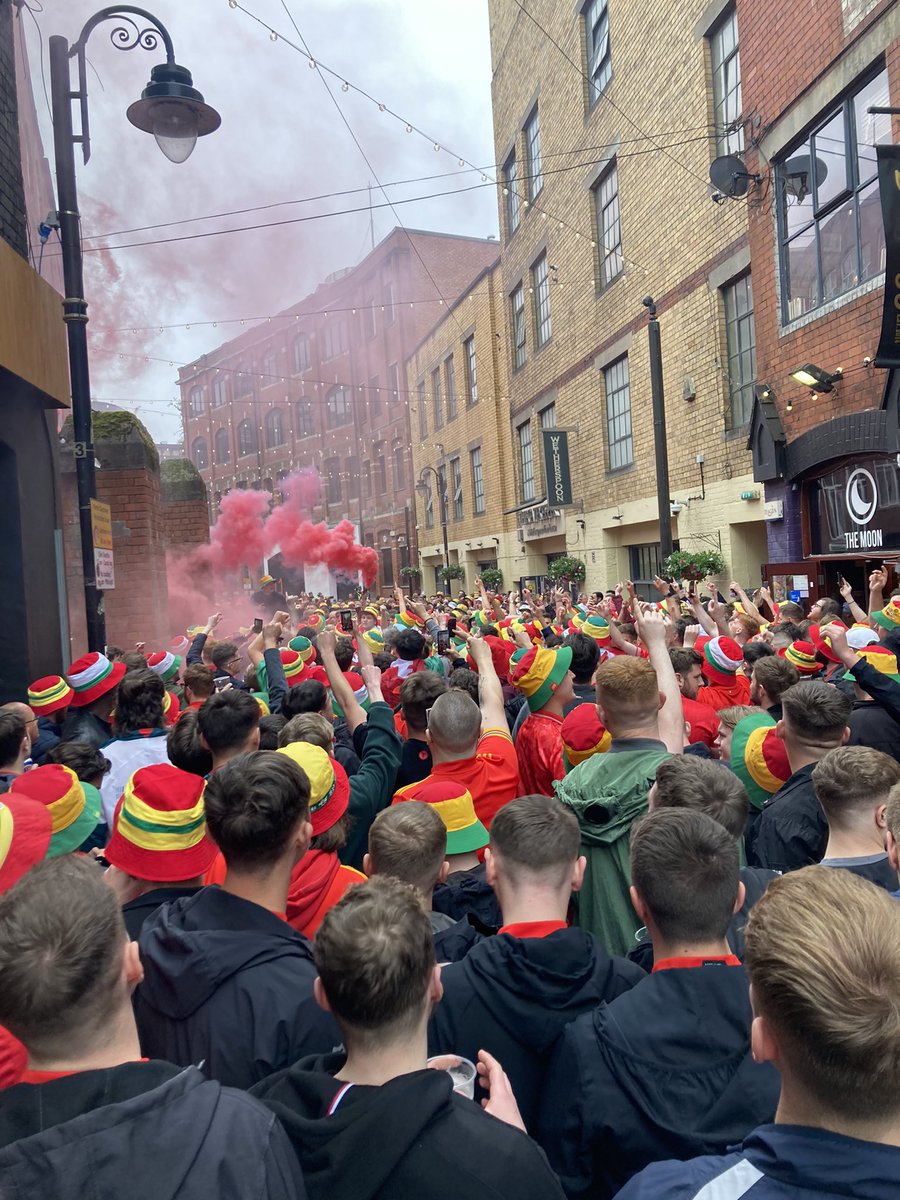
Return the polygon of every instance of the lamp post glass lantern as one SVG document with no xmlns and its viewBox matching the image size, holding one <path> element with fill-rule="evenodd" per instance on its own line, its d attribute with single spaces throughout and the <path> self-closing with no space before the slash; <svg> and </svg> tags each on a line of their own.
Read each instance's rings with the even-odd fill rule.
<svg viewBox="0 0 900 1200">
<path fill-rule="evenodd" d="M 139 129 L 153 133 L 162 152 L 173 162 L 185 162 L 199 137 L 214 131 L 222 121 L 217 111 L 206 104 L 201 93 L 194 88 L 190 72 L 175 63 L 172 39 L 163 25 L 146 10 L 126 5 L 101 9 L 86 22 L 75 45 L 60 35 L 49 38 L 50 72 L 59 229 L 65 289 L 63 316 L 67 330 L 75 459 L 84 583 L 88 650 L 105 650 L 105 622 L 101 592 L 97 589 L 90 500 L 95 496 L 95 464 L 92 434 L 90 382 L 87 342 L 87 303 L 84 296 L 83 261 L 75 166 L 75 144 L 80 144 L 85 165 L 90 159 L 90 134 L 87 96 L 86 45 L 92 31 L 102 23 L 111 22 L 110 43 L 118 50 L 142 49 L 153 53 L 162 42 L 167 62 L 152 69 L 150 83 L 127 111 L 128 120 Z M 74 132 L 72 105 L 77 100 L 80 113 L 80 132 Z M 78 83 L 73 89 L 70 60 L 75 59 Z"/>
</svg>

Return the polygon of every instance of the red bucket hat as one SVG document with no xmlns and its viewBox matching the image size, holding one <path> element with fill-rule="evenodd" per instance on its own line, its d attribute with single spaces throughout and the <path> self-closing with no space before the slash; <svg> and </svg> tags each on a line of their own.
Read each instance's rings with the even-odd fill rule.
<svg viewBox="0 0 900 1200">
<path fill-rule="evenodd" d="M 703 674 L 711 683 L 726 686 L 733 684 L 738 669 L 743 663 L 743 651 L 737 642 L 728 636 L 720 635 L 710 639 L 703 645 L 702 652 L 704 657 Z"/>
<path fill-rule="evenodd" d="M 82 707 L 91 704 L 116 687 L 126 672 L 126 665 L 121 662 L 111 663 L 107 656 L 98 652 L 90 652 L 72 663 L 66 676 L 67 681 L 74 693 L 70 701 L 71 707 Z"/>
<path fill-rule="evenodd" d="M 50 843 L 52 828 L 52 819 L 49 809 L 43 804 L 28 797 L 9 794 L 0 799 L 0 893 L 7 891 L 32 867 L 44 859 Z"/>
<path fill-rule="evenodd" d="M 37 716 L 46 716 L 70 706 L 74 694 L 73 690 L 62 676 L 56 675 L 41 678 L 30 684 L 28 690 L 28 705 Z"/>
<path fill-rule="evenodd" d="M 311 791 L 310 802 L 310 819 L 313 829 L 313 837 L 323 833 L 334 825 L 345 813 L 348 807 L 350 790 L 349 781 L 344 768 L 321 748 L 310 743 L 299 741 L 280 748 L 277 752 L 286 755 L 304 771 L 309 779 Z"/>
<path fill-rule="evenodd" d="M 207 834 L 203 799 L 205 780 L 167 763 L 142 767 L 131 776 L 115 809 L 112 834 L 105 853 L 109 862 L 131 876 L 155 882 L 173 882 L 203 876 L 217 855 L 217 848 Z"/>
<path fill-rule="evenodd" d="M 561 735 L 564 762 L 572 769 L 596 753 L 604 753 L 609 750 L 612 738 L 609 732 L 599 719 L 595 705 L 585 702 L 572 709 L 562 722 Z"/>
</svg>

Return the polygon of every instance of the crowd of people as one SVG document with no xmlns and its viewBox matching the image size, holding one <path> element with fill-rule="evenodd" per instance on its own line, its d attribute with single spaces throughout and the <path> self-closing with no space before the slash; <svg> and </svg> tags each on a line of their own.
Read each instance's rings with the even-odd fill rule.
<svg viewBox="0 0 900 1200">
<path fill-rule="evenodd" d="M 520 592 L 376 597 L 288 596 L 275 579 L 260 579 L 249 626 L 226 631 L 220 612 L 154 650 L 141 643 L 86 654 L 0 708 L 0 1195 L 7 1200 L 132 1194 L 136 1199 L 425 1200 L 456 1190 L 527 1200 L 793 1200 L 826 1196 L 889 1200 L 900 1177 L 900 596 L 887 568 L 873 572 L 865 607 L 850 592 L 803 607 L 758 592 L 656 578 L 657 599 L 641 599 L 629 581 L 605 593 Z"/>
</svg>

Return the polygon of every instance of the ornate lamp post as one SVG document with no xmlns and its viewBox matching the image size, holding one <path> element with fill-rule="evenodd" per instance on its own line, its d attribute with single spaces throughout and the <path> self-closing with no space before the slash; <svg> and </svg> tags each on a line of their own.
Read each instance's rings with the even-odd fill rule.
<svg viewBox="0 0 900 1200">
<path fill-rule="evenodd" d="M 425 466 L 420 471 L 419 480 L 416 485 L 416 489 L 424 494 L 430 493 L 432 489 L 427 477 L 430 473 L 434 477 L 436 489 L 438 493 L 440 505 L 440 521 L 442 530 L 444 567 L 448 570 L 450 566 L 448 540 L 447 497 L 443 481 L 438 469 L 432 466 Z M 444 581 L 449 584 L 449 579 Z"/>
</svg>

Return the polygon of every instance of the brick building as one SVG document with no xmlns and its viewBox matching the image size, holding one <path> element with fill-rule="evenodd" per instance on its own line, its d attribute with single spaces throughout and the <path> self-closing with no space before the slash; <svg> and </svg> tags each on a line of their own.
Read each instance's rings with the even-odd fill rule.
<svg viewBox="0 0 900 1200">
<path fill-rule="evenodd" d="M 427 481 L 428 487 L 417 492 L 417 529 L 423 588 L 427 591 L 473 589 L 475 575 L 487 567 L 499 567 L 508 586 L 512 586 L 519 565 L 514 519 L 507 511 L 514 503 L 508 406 L 509 376 L 506 356 L 496 349 L 498 332 L 502 331 L 504 315 L 499 257 L 475 277 L 468 288 L 415 349 L 406 364 L 406 385 L 414 401 L 411 411 L 414 477 Z M 450 564 L 464 567 L 465 577 L 447 586 L 438 573 L 443 563 L 440 492 L 445 496 Z M 428 471 L 422 476 L 423 467 L 438 472 L 438 480 Z"/>
<path fill-rule="evenodd" d="M 887 0 L 829 0 L 812 8 L 801 0 L 787 0 L 775 10 L 763 0 L 737 0 L 744 110 L 755 134 L 746 151 L 749 170 L 762 173 L 764 203 L 751 207 L 749 232 L 754 281 L 759 399 L 753 422 L 754 469 L 769 502 L 769 575 L 780 589 L 837 595 L 838 572 L 850 579 L 862 599 L 869 567 L 900 554 L 900 483 L 897 409 L 900 371 L 874 368 L 884 297 L 885 246 L 874 145 L 899 141 L 900 119 L 869 113 L 869 107 L 900 107 L 900 7 Z M 809 389 L 791 378 L 791 372 L 810 363 L 829 375 L 842 368 L 843 378 Z M 815 55 L 798 55 L 792 38 L 800 26 Z"/>
<path fill-rule="evenodd" d="M 575 12 L 567 0 L 531 5 L 541 24 L 517 6 L 494 0 L 489 4 L 493 73 L 493 108 L 502 238 L 502 334 L 498 344 L 510 370 L 510 414 L 521 564 L 514 576 L 542 579 L 552 557 L 568 552 L 586 561 L 588 589 L 606 587 L 629 575 L 645 590 L 660 561 L 645 294 L 655 297 L 662 336 L 673 538 L 685 550 L 722 549 L 729 572 L 745 583 L 756 582 L 767 551 L 760 484 L 754 482 L 746 446 L 755 372 L 747 200 L 711 203 L 708 170 L 713 157 L 742 149 L 744 141 L 735 31 L 729 10 L 692 3 L 667 6 L 664 20 L 647 21 L 647 6 L 635 0 L 588 0 Z M 541 428 L 569 429 L 574 506 L 559 509 L 548 505 L 539 450 Z"/>
<path fill-rule="evenodd" d="M 358 525 L 360 539 L 379 553 L 379 571 L 375 587 L 381 591 L 399 580 L 399 570 L 415 558 L 409 406 L 402 364 L 445 305 L 452 304 L 478 271 L 497 256 L 497 242 L 396 228 L 355 267 L 333 274 L 302 302 L 212 351 L 179 373 L 186 451 L 207 485 L 212 522 L 220 500 L 231 488 L 262 488 L 278 498 L 282 480 L 295 469 L 315 466 L 323 478 L 322 497 L 312 517 L 333 524 L 346 517 Z"/>
</svg>

